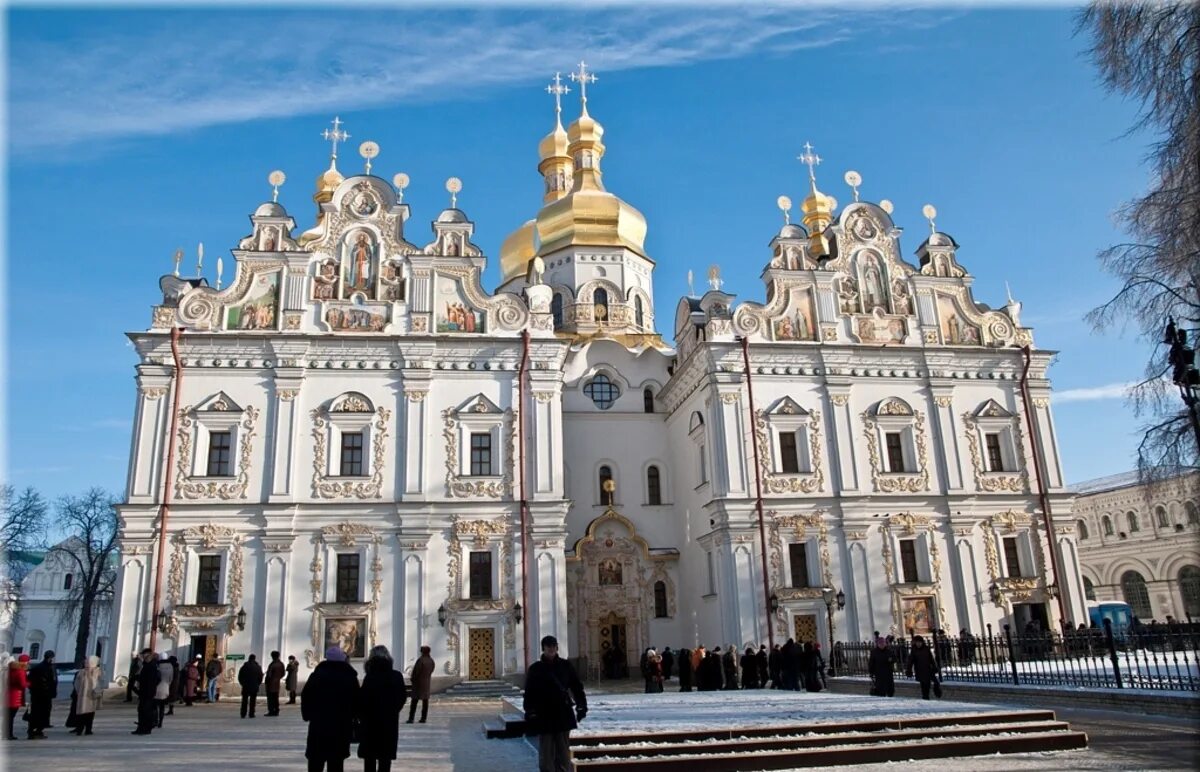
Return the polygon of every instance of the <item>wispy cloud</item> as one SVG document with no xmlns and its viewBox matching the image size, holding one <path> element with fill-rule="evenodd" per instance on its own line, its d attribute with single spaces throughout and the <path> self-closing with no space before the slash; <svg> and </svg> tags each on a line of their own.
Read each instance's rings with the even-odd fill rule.
<svg viewBox="0 0 1200 772">
<path fill-rule="evenodd" d="M 101 418 L 61 427 L 60 430 L 66 432 L 84 432 L 119 429 L 129 429 L 132 424 L 131 419 L 125 418 Z"/>
<path fill-rule="evenodd" d="M 1129 389 L 1136 385 L 1134 382 L 1124 382 L 1092 387 L 1077 388 L 1054 392 L 1052 396 L 1054 402 L 1058 403 L 1092 401 L 1112 399 L 1122 399 L 1128 396 Z"/>
<path fill-rule="evenodd" d="M 84 143 L 168 134 L 207 126 L 474 95 L 498 86 L 534 83 L 584 57 L 602 72 L 668 66 L 833 46 L 854 38 L 875 46 L 901 44 L 892 35 L 937 25 L 945 12 L 844 13 L 830 7 L 601 8 L 596 10 L 469 10 L 450 13 L 426 9 L 338 11 L 169 11 L 135 15 L 127 25 L 120 14 L 100 16 L 84 30 L 34 33 L 28 23 L 10 42 L 10 122 L 23 128 L 10 136 L 17 154 Z"/>
</svg>

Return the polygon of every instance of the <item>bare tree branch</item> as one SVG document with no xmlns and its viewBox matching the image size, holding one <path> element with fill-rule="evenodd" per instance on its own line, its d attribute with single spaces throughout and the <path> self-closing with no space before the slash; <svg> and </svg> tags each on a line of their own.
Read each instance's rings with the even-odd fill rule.
<svg viewBox="0 0 1200 772">
<path fill-rule="evenodd" d="M 64 496 L 55 502 L 55 518 L 68 535 L 67 539 L 52 548 L 47 555 L 48 560 L 53 558 L 74 568 L 71 585 L 60 611 L 60 624 L 77 626 L 75 658 L 76 665 L 81 666 L 88 655 L 87 646 L 98 603 L 111 597 L 116 577 L 115 559 L 117 550 L 118 524 L 115 497 L 99 488 L 93 488 L 79 496 Z"/>
</svg>

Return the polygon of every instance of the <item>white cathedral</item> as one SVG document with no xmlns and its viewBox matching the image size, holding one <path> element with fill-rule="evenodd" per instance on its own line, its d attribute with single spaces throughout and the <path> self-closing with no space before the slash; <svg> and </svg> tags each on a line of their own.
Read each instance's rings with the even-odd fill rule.
<svg viewBox="0 0 1200 772">
<path fill-rule="evenodd" d="M 330 167 L 317 178 L 315 225 L 303 232 L 276 200 L 256 208 L 228 287 L 167 275 L 148 330 L 129 334 L 140 360 L 113 635 L 117 673 L 155 634 L 158 649 L 179 654 L 295 654 L 305 675 L 335 642 L 360 659 L 373 644 L 386 644 L 406 666 L 429 644 L 443 682 L 520 676 L 546 633 L 592 677 L 616 657 L 635 663 L 644 647 L 866 639 L 876 632 L 903 634 L 1038 622 L 1050 628 L 1087 619 L 1075 535 L 1049 403 L 1051 352 L 1036 350 L 1013 300 L 998 310 L 975 301 L 954 240 L 931 227 L 912 264 L 904 260 L 889 202 L 838 204 L 817 188 L 812 150 L 801 224 L 785 224 L 763 253 L 765 301 L 738 301 L 710 274 L 711 290 L 679 299 L 670 321 L 673 346 L 660 336 L 644 216 L 602 184 L 603 127 L 587 110 L 588 73 L 581 68 L 582 114 L 564 130 L 560 119 L 538 146 L 542 207 L 502 243 L 502 284 L 491 294 L 480 285 L 486 259 L 473 240 L 473 223 L 452 202 L 420 237 L 402 198 L 406 178 L 342 174 L 337 165 L 337 122 Z"/>
</svg>

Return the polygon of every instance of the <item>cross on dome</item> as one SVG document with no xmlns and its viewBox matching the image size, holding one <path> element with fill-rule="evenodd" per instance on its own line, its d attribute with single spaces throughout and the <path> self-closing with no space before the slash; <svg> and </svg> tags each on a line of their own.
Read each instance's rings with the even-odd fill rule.
<svg viewBox="0 0 1200 772">
<path fill-rule="evenodd" d="M 545 90 L 550 94 L 554 96 L 555 102 L 556 118 L 561 124 L 561 97 L 570 92 L 570 88 L 561 83 L 561 74 L 556 71 L 552 84 L 548 85 Z"/>
<path fill-rule="evenodd" d="M 808 166 L 809 171 L 810 183 L 814 192 L 816 191 L 815 178 L 815 167 L 820 164 L 822 159 L 811 151 L 813 151 L 812 143 L 806 142 L 804 145 L 805 153 L 797 157 L 800 162 Z"/>
<path fill-rule="evenodd" d="M 588 72 L 586 62 L 581 59 L 578 72 L 572 72 L 570 75 L 571 80 L 580 84 L 580 90 L 583 113 L 587 114 L 587 97 L 586 92 L 588 83 L 593 83 L 598 80 L 597 76 L 593 73 Z"/>
<path fill-rule="evenodd" d="M 336 161 L 337 155 L 337 147 L 338 143 L 346 140 L 351 136 L 346 132 L 338 129 L 342 123 L 336 115 L 332 122 L 333 130 L 325 129 L 322 134 L 323 138 L 331 142 L 332 146 L 331 153 L 331 159 Z"/>
</svg>

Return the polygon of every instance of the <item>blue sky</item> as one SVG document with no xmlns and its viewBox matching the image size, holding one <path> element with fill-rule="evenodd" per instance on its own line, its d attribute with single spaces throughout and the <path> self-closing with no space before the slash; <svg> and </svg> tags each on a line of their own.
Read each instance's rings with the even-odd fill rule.
<svg viewBox="0 0 1200 772">
<path fill-rule="evenodd" d="M 840 178 L 850 168 L 862 173 L 864 199 L 892 199 L 909 257 L 928 231 L 920 208 L 936 204 L 939 228 L 955 236 L 978 300 L 1001 306 L 1008 280 L 1040 347 L 1061 351 L 1054 369 L 1055 418 L 1068 480 L 1077 481 L 1133 468 L 1138 424 L 1121 399 L 1121 385 L 1139 378 L 1146 349 L 1129 335 L 1095 335 L 1080 318 L 1116 288 L 1094 260 L 1097 251 L 1117 239 L 1111 212 L 1145 186 L 1144 137 L 1125 136 L 1137 107 L 1101 91 L 1069 9 L 872 8 L 848 12 L 829 8 L 671 8 L 399 10 L 12 10 L 8 17 L 8 478 L 55 495 L 95 486 L 123 487 L 134 401 L 134 357 L 122 333 L 146 327 L 174 249 L 206 245 L 206 274 L 249 229 L 248 215 L 270 195 L 266 174 L 277 167 L 289 175 L 279 198 L 303 230 L 313 223 L 312 185 L 329 157 L 320 133 L 337 113 L 352 136 L 340 165 L 344 173 L 361 168 L 352 149 L 368 138 L 382 146 L 375 173 L 411 175 L 409 239 L 423 244 L 430 220 L 446 205 L 445 178 L 463 178 L 459 204 L 476 223 L 476 240 L 494 257 L 502 239 L 540 206 L 535 144 L 551 127 L 553 105 L 543 86 L 584 57 L 601 78 L 589 91 L 591 112 L 606 126 L 605 184 L 647 215 L 660 327 L 686 289 L 686 272 L 720 264 L 728 291 L 760 301 L 767 244 L 781 223 L 776 196 L 804 197 L 806 172 L 795 159 L 809 140 L 825 162 L 817 169 L 821 188 L 844 202 L 852 197 Z M 579 111 L 574 90 L 564 101 L 566 118 Z M 484 276 L 488 289 L 499 281 L 495 261 Z"/>
</svg>

